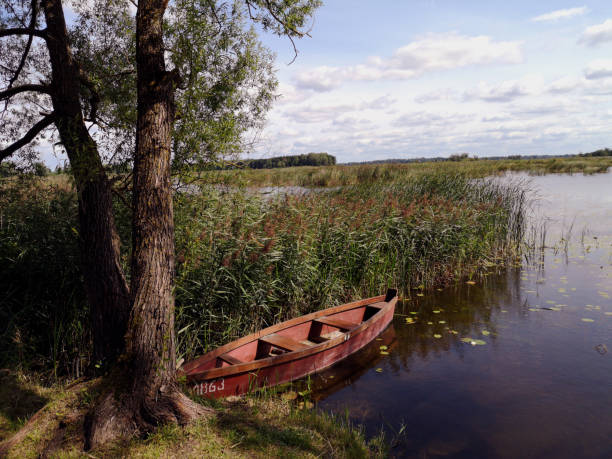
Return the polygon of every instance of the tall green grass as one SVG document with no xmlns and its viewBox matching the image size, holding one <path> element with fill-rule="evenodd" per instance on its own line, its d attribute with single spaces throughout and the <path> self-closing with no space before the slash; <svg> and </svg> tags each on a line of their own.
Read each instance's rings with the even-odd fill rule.
<svg viewBox="0 0 612 459">
<path fill-rule="evenodd" d="M 485 180 L 475 181 L 461 175 L 438 175 L 422 175 L 410 181 L 344 187 L 340 190 L 322 191 L 300 196 L 284 195 L 269 202 L 240 191 L 219 192 L 213 187 L 205 187 L 201 195 L 182 195 L 177 205 L 177 245 L 178 257 L 176 290 L 179 348 L 187 359 L 199 353 L 244 334 L 286 319 L 361 297 L 380 294 L 389 286 L 399 286 L 402 296 L 410 295 L 412 288 L 426 289 L 447 284 L 464 276 L 476 274 L 516 248 L 523 236 L 526 197 L 522 187 L 505 185 Z"/>
<path fill-rule="evenodd" d="M 380 294 L 389 286 L 398 286 L 405 297 L 415 288 L 423 290 L 478 273 L 514 250 L 523 236 L 526 191 L 520 186 L 510 186 L 487 180 L 475 180 L 460 174 L 422 174 L 409 179 L 394 180 L 379 175 L 361 184 L 301 195 L 280 195 L 270 200 L 240 188 L 204 185 L 200 193 L 176 193 L 175 214 L 177 264 L 175 286 L 178 347 L 180 356 L 187 359 L 244 334 L 285 319 L 361 297 Z M 16 182 L 2 185 L 0 222 L 0 365 L 42 370 L 53 376 L 64 373 L 75 377 L 89 358 L 90 341 L 88 312 L 79 267 L 76 199 L 72 190 Z M 122 237 L 124 265 L 129 265 L 129 210 L 117 203 L 117 220 Z"/>
<path fill-rule="evenodd" d="M 79 265 L 78 234 L 76 219 L 76 197 L 74 193 L 54 186 L 43 186 L 37 182 L 21 183 L 17 181 L 1 187 L 0 198 L 0 365 L 13 367 L 26 366 L 30 369 L 44 371 L 53 375 L 64 373 L 78 374 L 81 370 L 81 364 L 89 358 L 89 334 L 88 313 Z"/>
</svg>

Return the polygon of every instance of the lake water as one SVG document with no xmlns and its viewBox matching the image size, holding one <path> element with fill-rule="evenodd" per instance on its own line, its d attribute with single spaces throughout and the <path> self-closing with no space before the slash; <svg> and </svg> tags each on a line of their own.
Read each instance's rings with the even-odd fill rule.
<svg viewBox="0 0 612 459">
<path fill-rule="evenodd" d="M 490 274 L 473 285 L 461 284 L 398 304 L 392 326 L 377 340 L 353 358 L 312 380 L 318 408 L 344 414 L 364 426 L 368 436 L 377 435 L 382 427 L 393 444 L 393 457 L 512 458 L 612 458 L 612 173 L 592 176 L 550 175 L 530 178 L 532 191 L 539 198 L 536 214 L 539 223 L 546 221 L 547 243 L 557 247 L 539 251 L 518 262 L 515 267 Z M 389 355 L 381 355 L 379 346 L 388 346 Z"/>
</svg>

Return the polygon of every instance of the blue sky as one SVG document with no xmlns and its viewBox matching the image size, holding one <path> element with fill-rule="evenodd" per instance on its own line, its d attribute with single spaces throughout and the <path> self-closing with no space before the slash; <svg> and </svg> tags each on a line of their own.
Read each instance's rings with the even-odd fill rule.
<svg viewBox="0 0 612 459">
<path fill-rule="evenodd" d="M 324 151 L 334 154 L 341 162 L 379 159 L 442 156 L 463 152 L 484 156 L 515 154 L 566 154 L 612 146 L 612 1 L 580 3 L 564 1 L 388 0 L 329 0 L 316 12 L 310 37 L 297 42 L 299 56 L 292 65 L 286 65 L 293 57 L 293 50 L 287 39 L 262 34 L 263 42 L 276 53 L 281 96 L 268 117 L 268 122 L 251 157 Z"/>
</svg>

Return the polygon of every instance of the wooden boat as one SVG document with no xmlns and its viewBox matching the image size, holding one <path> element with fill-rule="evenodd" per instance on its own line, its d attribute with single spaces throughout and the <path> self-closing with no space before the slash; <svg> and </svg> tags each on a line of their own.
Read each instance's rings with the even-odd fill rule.
<svg viewBox="0 0 612 459">
<path fill-rule="evenodd" d="M 357 351 L 378 336 L 391 322 L 397 300 L 397 290 L 389 289 L 387 294 L 350 303 L 311 313 L 267 328 L 220 347 L 182 366 L 179 372 L 186 377 L 188 385 L 196 394 L 212 398 L 243 394 L 259 387 L 269 387 L 300 378 L 327 368 Z"/>
</svg>

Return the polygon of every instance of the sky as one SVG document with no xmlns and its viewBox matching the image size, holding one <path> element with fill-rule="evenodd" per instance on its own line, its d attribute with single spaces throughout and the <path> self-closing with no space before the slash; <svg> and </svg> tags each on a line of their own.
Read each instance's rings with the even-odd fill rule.
<svg viewBox="0 0 612 459">
<path fill-rule="evenodd" d="M 578 3 L 570 1 L 426 0 L 326 0 L 314 17 L 310 37 L 297 41 L 299 54 L 293 64 L 293 49 L 288 39 L 262 34 L 263 43 L 276 53 L 280 96 L 268 117 L 268 121 L 250 158 L 314 152 L 327 152 L 336 156 L 338 162 L 365 161 L 381 159 L 447 156 L 463 152 L 481 157 L 492 156 L 544 154 L 573 154 L 612 146 L 612 4 L 609 0 Z"/>
</svg>

